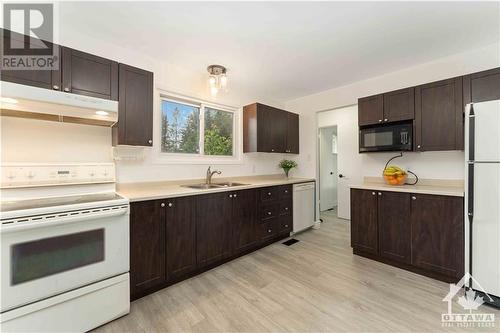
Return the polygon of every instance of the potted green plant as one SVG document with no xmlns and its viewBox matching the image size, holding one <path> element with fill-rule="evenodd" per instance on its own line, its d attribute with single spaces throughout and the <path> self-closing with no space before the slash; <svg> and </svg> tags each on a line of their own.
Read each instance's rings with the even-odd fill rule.
<svg viewBox="0 0 500 333">
<path fill-rule="evenodd" d="M 283 169 L 287 178 L 289 177 L 289 172 L 292 168 L 296 168 L 297 167 L 297 163 L 296 162 L 292 160 L 287 160 L 285 159 L 281 161 L 280 162 L 278 166 Z"/>
</svg>

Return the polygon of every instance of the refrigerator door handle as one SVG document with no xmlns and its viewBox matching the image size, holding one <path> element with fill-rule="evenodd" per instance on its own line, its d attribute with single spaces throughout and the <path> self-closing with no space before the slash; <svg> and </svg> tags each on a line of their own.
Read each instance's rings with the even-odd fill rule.
<svg viewBox="0 0 500 333">
<path fill-rule="evenodd" d="M 474 163 L 469 161 L 468 168 L 468 194 L 467 198 L 468 198 L 467 204 L 468 210 L 467 212 L 469 224 L 469 240 L 468 238 L 469 244 L 469 274 L 473 275 L 472 274 L 472 250 L 473 234 L 472 236 L 473 228 L 473 224 L 474 202 Z M 469 287 L 472 288 L 472 278 L 469 282 Z"/>
<path fill-rule="evenodd" d="M 469 138 L 468 137 L 469 141 L 468 147 L 469 151 L 469 158 L 468 156 L 469 161 L 474 161 L 475 157 L 475 115 L 474 110 L 472 102 L 470 105 L 469 118 L 469 132 L 468 130 Z"/>
</svg>

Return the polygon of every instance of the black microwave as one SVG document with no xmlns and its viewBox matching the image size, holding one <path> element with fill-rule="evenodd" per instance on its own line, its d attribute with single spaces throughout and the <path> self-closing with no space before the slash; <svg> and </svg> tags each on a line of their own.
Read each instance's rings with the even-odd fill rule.
<svg viewBox="0 0 500 333">
<path fill-rule="evenodd" d="M 371 152 L 394 151 L 412 151 L 412 145 L 413 127 L 411 123 L 397 123 L 399 124 L 381 125 L 377 125 L 372 127 L 360 128 L 359 133 L 359 152 Z"/>
</svg>

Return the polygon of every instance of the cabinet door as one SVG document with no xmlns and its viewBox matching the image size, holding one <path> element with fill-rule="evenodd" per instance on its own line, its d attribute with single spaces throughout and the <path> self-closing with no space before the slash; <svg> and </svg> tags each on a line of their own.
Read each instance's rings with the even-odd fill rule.
<svg viewBox="0 0 500 333">
<path fill-rule="evenodd" d="M 262 152 L 283 153 L 285 152 L 287 133 L 287 112 L 265 105 L 259 104 L 257 105 L 258 119 L 258 151 Z"/>
<path fill-rule="evenodd" d="M 61 74 L 60 67 L 61 63 L 59 60 L 59 70 L 1 70 L 1 80 L 31 86 L 48 89 L 60 90 L 61 86 Z M 9 37 L 24 42 L 24 36 L 16 33 L 7 34 L 5 30 L 3 30 L 3 46 L 10 42 Z M 58 45 L 52 44 L 54 48 L 54 53 L 60 60 L 60 48 Z"/>
<path fill-rule="evenodd" d="M 411 263 L 411 241 L 410 200 L 411 195 L 407 193 L 387 192 L 377 192 L 378 198 L 378 217 L 379 239 L 380 255 L 386 258 L 405 263 Z"/>
<path fill-rule="evenodd" d="M 382 123 L 384 118 L 384 102 L 383 95 L 381 94 L 379 95 L 371 96 L 358 99 L 358 122 L 359 126 L 362 126 L 375 124 Z"/>
<path fill-rule="evenodd" d="M 62 54 L 62 90 L 66 92 L 113 100 L 118 100 L 118 63 L 114 61 L 65 47 L 63 47 Z"/>
<path fill-rule="evenodd" d="M 409 88 L 407 89 L 403 89 L 396 91 L 390 92 L 383 95 L 384 122 L 392 122 L 408 120 L 414 120 L 414 88 Z"/>
<path fill-rule="evenodd" d="M 500 68 L 496 68 L 494 69 L 480 72 L 464 76 L 463 80 L 464 98 L 464 104 L 481 102 L 500 99 Z"/>
<path fill-rule="evenodd" d="M 287 112 L 287 125 L 286 148 L 285 152 L 295 154 L 299 154 L 299 115 L 291 112 Z"/>
<path fill-rule="evenodd" d="M 411 206 L 412 264 L 418 267 L 454 278 L 460 279 L 464 272 L 464 237 L 463 198 L 459 197 L 453 197 L 429 195 L 412 195 Z"/>
<path fill-rule="evenodd" d="M 240 253 L 253 247 L 256 245 L 258 240 L 257 235 L 256 213 L 257 209 L 257 190 L 245 190 L 236 192 L 233 195 L 233 201 L 232 210 L 233 212 L 231 222 L 234 226 L 232 233 L 231 241 L 233 242 L 234 253 Z"/>
<path fill-rule="evenodd" d="M 152 146 L 153 108 L 153 73 L 147 71 L 122 64 L 119 64 L 119 113 L 118 122 L 113 129 L 113 145 Z"/>
<path fill-rule="evenodd" d="M 196 268 L 196 220 L 195 197 L 180 197 L 182 198 L 165 199 L 166 223 L 166 254 L 167 276 L 168 280 L 176 280 L 188 274 Z"/>
<path fill-rule="evenodd" d="M 351 189 L 351 245 L 354 249 L 374 254 L 378 254 L 378 241 L 377 204 L 377 193 L 374 191 L 354 189 Z"/>
<path fill-rule="evenodd" d="M 231 231 L 230 227 L 231 221 L 233 200 L 229 197 L 229 193 L 218 193 L 198 196 L 196 206 L 196 231 L 197 236 L 196 241 L 197 247 L 196 254 L 198 267 L 202 267 L 220 261 L 227 256 L 230 251 L 229 237 Z"/>
<path fill-rule="evenodd" d="M 462 90 L 462 78 L 455 78 L 415 87 L 415 139 L 417 151 L 427 151 L 456 150 L 463 149 L 463 132 L 464 128 Z"/>
<path fill-rule="evenodd" d="M 133 202 L 130 206 L 130 266 L 131 288 L 131 296 L 133 300 L 143 291 L 155 286 L 160 285 L 166 281 L 165 258 L 165 229 L 164 212 L 160 201 L 145 201 L 143 202 Z"/>
</svg>

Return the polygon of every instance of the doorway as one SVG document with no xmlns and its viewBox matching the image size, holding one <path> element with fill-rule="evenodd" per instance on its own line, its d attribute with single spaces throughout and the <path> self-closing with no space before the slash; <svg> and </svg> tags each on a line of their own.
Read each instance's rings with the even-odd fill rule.
<svg viewBox="0 0 500 333">
<path fill-rule="evenodd" d="M 319 134 L 318 138 L 319 142 L 319 185 L 320 189 L 319 194 L 319 204 L 320 212 L 328 211 L 332 210 L 335 211 L 337 207 L 338 177 L 337 154 L 338 141 L 337 125 L 327 127 L 319 128 Z"/>
</svg>

